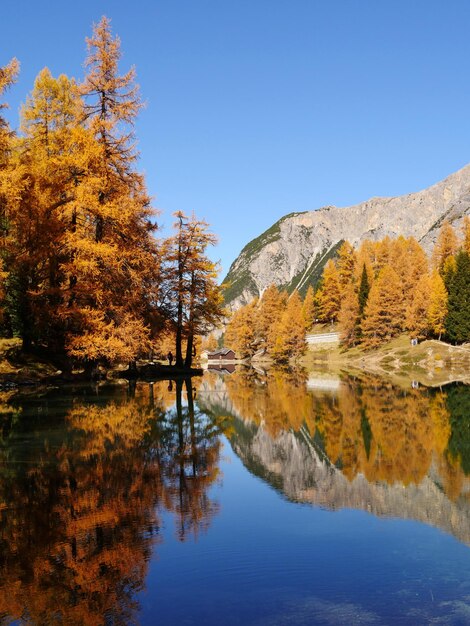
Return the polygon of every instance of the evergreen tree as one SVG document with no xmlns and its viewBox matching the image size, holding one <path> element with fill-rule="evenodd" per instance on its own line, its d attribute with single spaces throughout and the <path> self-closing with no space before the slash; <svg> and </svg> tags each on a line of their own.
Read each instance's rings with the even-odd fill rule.
<svg viewBox="0 0 470 626">
<path fill-rule="evenodd" d="M 447 283 L 448 299 L 448 311 L 445 323 L 446 335 L 450 341 L 457 343 L 467 342 L 470 341 L 470 256 L 467 252 L 460 251 L 456 257 L 456 264 L 455 271 L 449 274 Z"/>
<path fill-rule="evenodd" d="M 368 274 L 365 262 L 363 266 L 360 283 L 358 296 L 359 310 L 359 315 L 362 317 L 368 300 L 370 289 Z"/>
<path fill-rule="evenodd" d="M 462 232 L 463 230 L 463 250 L 468 254 L 470 254 L 470 218 L 467 214 L 464 218 L 463 223 Z"/>
</svg>

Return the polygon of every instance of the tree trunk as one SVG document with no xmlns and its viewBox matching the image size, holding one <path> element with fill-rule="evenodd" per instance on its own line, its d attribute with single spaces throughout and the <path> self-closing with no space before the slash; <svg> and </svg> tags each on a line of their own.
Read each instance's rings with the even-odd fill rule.
<svg viewBox="0 0 470 626">
<path fill-rule="evenodd" d="M 190 368 L 192 364 L 193 353 L 193 349 L 194 337 L 192 332 L 188 335 L 187 342 L 186 351 L 185 366 L 186 368 Z"/>
</svg>

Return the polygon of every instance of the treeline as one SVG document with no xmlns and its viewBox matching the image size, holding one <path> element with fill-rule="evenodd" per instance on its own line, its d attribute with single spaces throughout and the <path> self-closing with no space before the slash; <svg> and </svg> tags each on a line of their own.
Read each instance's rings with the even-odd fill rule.
<svg viewBox="0 0 470 626">
<path fill-rule="evenodd" d="M 391 239 L 387 237 L 377 242 L 365 241 L 356 252 L 347 241 L 341 247 L 336 260 L 329 261 L 325 267 L 320 288 L 315 295 L 317 317 L 324 322 L 338 322 L 342 341 L 347 347 L 359 344 L 369 347 L 377 346 L 406 331 L 414 339 L 441 338 L 457 343 L 470 340 L 470 226 L 470 219 L 466 216 L 463 223 L 463 236 L 460 241 L 456 232 L 447 221 L 442 225 L 430 261 L 421 245 L 412 237 Z"/>
<path fill-rule="evenodd" d="M 298 357 L 305 351 L 305 333 L 313 331 L 315 324 L 338 324 L 342 343 L 347 346 L 361 345 L 365 347 L 377 346 L 404 332 L 409 332 L 414 339 L 443 338 L 456 343 L 470 341 L 470 218 L 464 217 L 462 237 L 445 221 L 440 231 L 430 260 L 421 246 L 413 237 L 392 239 L 388 237 L 376 242 L 365 240 L 356 251 L 347 240 L 340 247 L 336 258 L 328 261 L 316 290 L 310 285 L 303 302 L 297 292 L 290 295 L 272 285 L 258 298 L 235 312 L 227 327 L 225 342 L 237 351 L 241 358 L 252 357 L 258 350 L 267 353 L 276 361 L 281 362 Z"/>
<path fill-rule="evenodd" d="M 234 349 L 239 358 L 249 358 L 258 353 L 262 355 L 267 354 L 279 363 L 287 362 L 291 358 L 296 358 L 302 355 L 306 347 L 305 333 L 313 310 L 309 309 L 309 299 L 302 300 L 296 290 L 289 297 L 286 291 L 279 291 L 275 285 L 271 285 L 265 291 L 260 299 L 256 299 L 236 311 L 231 318 L 227 326 L 225 336 L 225 344 Z"/>
<path fill-rule="evenodd" d="M 134 70 L 119 74 L 120 41 L 112 35 L 109 20 L 104 16 L 87 41 L 86 75 L 81 83 L 64 75 L 54 78 L 46 67 L 39 73 L 32 91 L 21 110 L 20 131 L 15 134 L 0 114 L 0 335 L 22 337 L 24 349 L 41 349 L 71 365 L 73 360 L 87 365 L 133 360 L 152 351 L 157 352 L 171 338 L 177 365 L 191 365 L 194 338 L 222 316 L 221 297 L 216 283 L 217 267 L 206 256 L 206 247 L 215 243 L 204 222 L 178 213 L 173 237 L 157 241 L 155 218 L 143 175 L 136 170 L 138 155 L 135 145 L 134 124 L 141 105 Z M 0 96 L 14 83 L 20 66 L 15 59 L 0 70 Z"/>
</svg>

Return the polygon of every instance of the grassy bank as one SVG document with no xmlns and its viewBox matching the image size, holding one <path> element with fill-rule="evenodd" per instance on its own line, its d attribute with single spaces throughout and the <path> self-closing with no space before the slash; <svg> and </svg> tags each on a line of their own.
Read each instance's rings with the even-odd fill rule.
<svg viewBox="0 0 470 626">
<path fill-rule="evenodd" d="M 338 345 L 320 347 L 307 351 L 302 363 L 308 368 L 316 369 L 320 367 L 335 371 L 346 370 L 350 371 L 359 370 L 394 378 L 398 383 L 400 379 L 404 381 L 414 380 L 428 386 L 437 386 L 456 381 L 464 382 L 470 385 L 470 344 L 455 346 L 436 340 L 426 340 L 412 347 L 409 335 L 403 335 L 374 350 L 365 350 L 358 347 L 346 350 Z"/>
</svg>

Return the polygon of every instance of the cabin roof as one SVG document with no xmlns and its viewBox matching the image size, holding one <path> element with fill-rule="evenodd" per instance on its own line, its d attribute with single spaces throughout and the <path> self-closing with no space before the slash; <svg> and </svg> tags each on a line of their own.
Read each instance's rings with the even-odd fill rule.
<svg viewBox="0 0 470 626">
<path fill-rule="evenodd" d="M 228 348 L 222 348 L 208 353 L 208 356 L 225 356 L 230 353 L 233 353 L 234 355 L 234 351 L 232 349 Z"/>
</svg>

